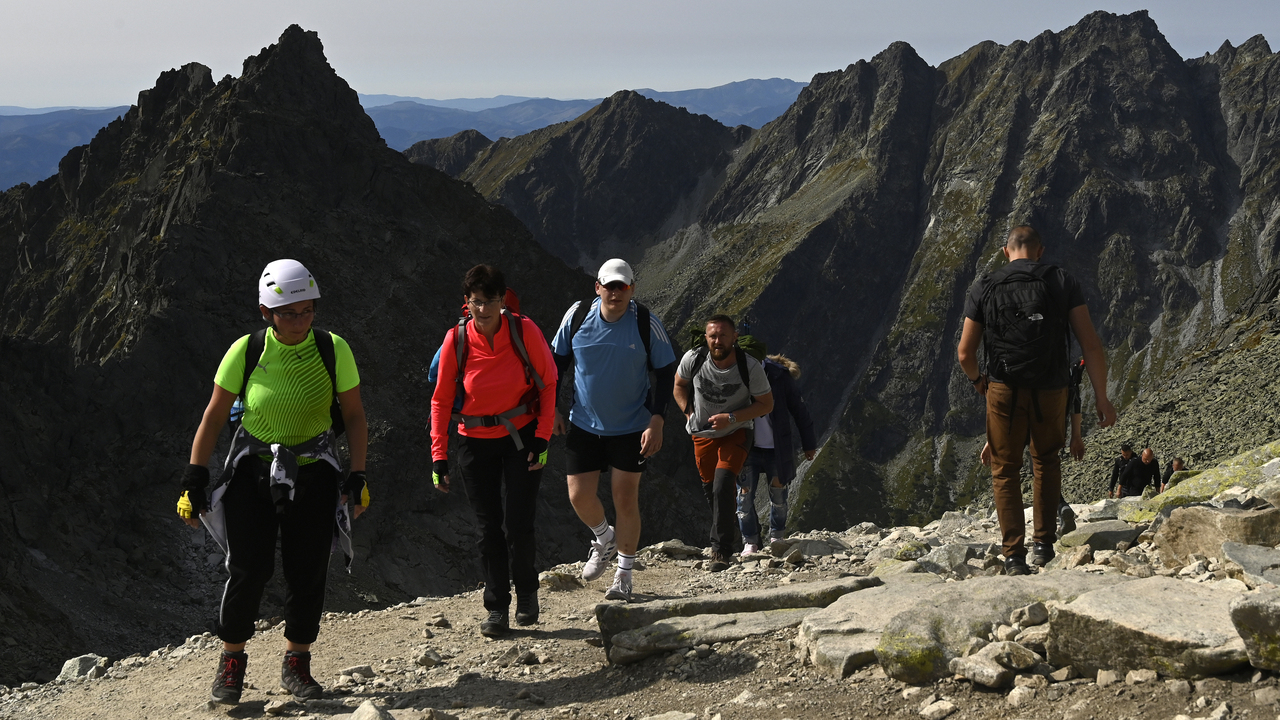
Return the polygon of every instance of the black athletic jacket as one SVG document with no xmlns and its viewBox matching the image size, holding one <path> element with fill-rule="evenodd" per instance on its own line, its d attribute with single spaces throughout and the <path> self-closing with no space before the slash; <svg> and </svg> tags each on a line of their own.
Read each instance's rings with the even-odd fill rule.
<svg viewBox="0 0 1280 720">
<path fill-rule="evenodd" d="M 1119 478 L 1119 485 L 1129 494 L 1140 494 L 1146 485 L 1151 484 L 1158 490 L 1160 479 L 1160 471 L 1158 459 L 1154 459 L 1150 464 L 1142 462 L 1141 455 L 1135 454 L 1134 458 L 1127 463 Z"/>
</svg>

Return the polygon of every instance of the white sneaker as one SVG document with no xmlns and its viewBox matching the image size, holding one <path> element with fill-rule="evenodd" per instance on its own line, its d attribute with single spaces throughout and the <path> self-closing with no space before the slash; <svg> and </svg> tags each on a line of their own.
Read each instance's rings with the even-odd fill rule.
<svg viewBox="0 0 1280 720">
<path fill-rule="evenodd" d="M 586 581 L 592 581 L 602 576 L 610 563 L 617 556 L 616 545 L 616 536 L 614 532 L 614 528 L 609 526 L 609 539 L 605 545 L 593 540 L 588 558 L 582 570 L 582 578 Z"/>
<path fill-rule="evenodd" d="M 759 546 L 753 543 L 745 543 L 741 555 L 744 557 L 758 553 L 760 549 Z"/>
<path fill-rule="evenodd" d="M 620 600 L 628 603 L 631 602 L 632 582 L 632 575 L 631 571 L 623 570 L 618 570 L 615 575 L 613 582 L 605 594 L 605 599 L 610 600 Z"/>
</svg>

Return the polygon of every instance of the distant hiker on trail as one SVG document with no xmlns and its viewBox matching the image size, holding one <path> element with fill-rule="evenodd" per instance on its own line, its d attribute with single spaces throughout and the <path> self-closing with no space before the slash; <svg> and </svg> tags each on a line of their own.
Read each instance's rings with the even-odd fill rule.
<svg viewBox="0 0 1280 720">
<path fill-rule="evenodd" d="M 556 432 L 566 436 L 566 469 L 569 498 L 574 510 L 595 536 L 582 572 L 583 580 L 592 581 L 604 574 L 615 555 L 618 559 L 617 570 L 604 598 L 630 602 L 633 586 L 632 575 L 641 529 L 638 488 L 645 462 L 662 448 L 665 409 L 671 396 L 675 365 L 674 348 L 660 320 L 633 299 L 636 287 L 631 266 L 621 259 L 610 259 L 601 266 L 595 285 L 596 298 L 575 303 L 566 313 L 553 340 L 554 357 L 561 377 L 572 368 L 574 374 L 573 399 L 567 429 L 561 413 L 556 413 Z M 600 473 L 609 467 L 616 526 L 610 526 L 597 493 Z"/>
<path fill-rule="evenodd" d="M 1159 492 L 1165 492 L 1170 486 L 1170 481 L 1174 473 L 1182 471 L 1186 469 L 1182 457 L 1175 457 L 1167 467 L 1162 477 Z"/>
<path fill-rule="evenodd" d="M 686 429 L 693 437 L 696 462 L 711 513 L 711 532 L 712 556 L 708 568 L 712 573 L 725 570 L 735 550 L 737 532 L 736 495 L 737 479 L 745 463 L 752 444 L 753 420 L 771 412 L 774 406 L 773 395 L 763 366 L 736 344 L 738 336 L 733 320 L 726 315 L 715 315 L 707 320 L 705 327 L 706 348 L 691 349 L 682 357 L 675 380 L 674 397 L 687 418 Z"/>
<path fill-rule="evenodd" d="M 759 355 L 751 354 L 757 359 L 763 359 L 763 366 L 774 400 L 773 410 L 755 421 L 753 445 L 749 452 L 743 471 L 739 477 L 737 502 L 739 522 L 744 544 L 742 555 L 749 555 L 759 551 L 761 546 L 760 528 L 755 506 L 755 495 L 759 476 L 764 474 L 770 497 L 770 514 L 769 541 L 773 542 L 784 538 L 788 507 L 787 502 L 788 485 L 795 478 L 795 461 L 791 422 L 793 417 L 800 434 L 800 440 L 806 459 L 813 460 L 817 445 L 812 419 L 795 383 L 800 374 L 800 367 L 784 355 L 770 355 L 763 357 L 762 347 Z"/>
<path fill-rule="evenodd" d="M 1126 442 L 1121 445 L 1120 456 L 1114 459 L 1112 465 L 1110 483 L 1108 493 L 1108 497 L 1116 497 L 1115 491 L 1120 479 L 1121 474 L 1128 465 L 1135 457 L 1135 455 L 1130 444 Z"/>
<path fill-rule="evenodd" d="M 1115 423 L 1115 411 L 1106 393 L 1106 357 L 1091 321 L 1078 282 L 1064 270 L 1039 262 L 1045 250 L 1037 231 L 1026 225 L 1012 229 L 1002 250 L 1009 264 L 975 281 L 966 297 L 964 325 L 956 353 L 962 370 L 978 392 L 986 397 L 987 414 L 986 427 L 990 445 L 995 504 L 1003 538 L 1006 574 L 1027 575 L 1024 517 L 1020 478 L 1024 450 L 1030 443 L 1034 477 L 1034 525 L 1032 562 L 1042 566 L 1052 559 L 1057 514 L 1061 496 L 1060 452 L 1064 445 L 1070 369 L 1068 365 L 1069 331 L 1073 332 L 1081 347 L 1094 391 L 1101 428 Z M 980 372 L 977 352 L 980 345 L 986 350 L 986 373 Z"/>
<path fill-rule="evenodd" d="M 300 262 L 284 259 L 266 265 L 258 284 L 259 311 L 270 327 L 235 341 L 218 367 L 213 393 L 193 442 L 177 514 L 194 528 L 202 517 L 212 537 L 225 549 L 228 577 L 215 630 L 224 644 L 210 699 L 217 703 L 237 704 L 242 696 L 247 658 L 243 648 L 254 632 L 264 588 L 273 573 L 277 539 L 287 588 L 284 611 L 286 649 L 280 685 L 297 698 L 316 698 L 324 691 L 310 673 L 310 646 L 318 635 L 330 554 L 335 539 L 344 540 L 344 552 L 350 562 L 348 499 L 353 502 L 357 518 L 370 503 L 365 474 L 367 425 L 360 397 L 360 381 L 353 354 L 343 338 L 312 326 L 320 293 L 315 280 Z M 237 397 L 242 398 L 244 411 L 221 477 L 208 499 L 209 458 Z M 335 436 L 345 430 L 349 445 L 351 470 L 342 483 Z"/>
<path fill-rule="evenodd" d="M 1131 459 L 1120 474 L 1118 489 L 1116 497 L 1141 496 L 1146 486 L 1150 485 L 1155 492 L 1159 492 L 1160 484 L 1160 474 L 1159 463 L 1150 447 L 1144 449 L 1140 456 Z"/>
<path fill-rule="evenodd" d="M 557 381 L 549 348 L 540 329 L 532 321 L 505 309 L 506 282 L 500 270 L 484 264 L 469 269 L 462 282 L 463 297 L 471 313 L 446 333 L 441 354 L 438 379 L 431 403 L 432 472 L 436 488 L 449 493 L 451 478 L 448 453 L 448 427 L 455 422 L 460 436 L 454 465 L 481 530 L 477 543 L 485 580 L 483 602 L 489 616 L 480 625 L 481 634 L 493 638 L 509 633 L 511 586 L 516 586 L 516 623 L 527 626 L 538 621 L 535 521 L 536 504 L 552 426 Z"/>
</svg>

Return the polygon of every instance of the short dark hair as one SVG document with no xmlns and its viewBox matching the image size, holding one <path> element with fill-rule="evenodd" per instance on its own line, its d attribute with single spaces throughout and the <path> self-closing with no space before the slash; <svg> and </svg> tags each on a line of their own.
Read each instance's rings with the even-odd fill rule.
<svg viewBox="0 0 1280 720">
<path fill-rule="evenodd" d="M 1010 250 L 1033 249 L 1041 247 L 1042 243 L 1039 233 L 1032 227 L 1028 225 L 1020 225 L 1015 227 L 1010 231 L 1005 244 Z"/>
<path fill-rule="evenodd" d="M 1185 465 L 1185 462 L 1182 457 L 1175 457 L 1172 461 Z"/>
<path fill-rule="evenodd" d="M 503 298 L 506 293 L 506 283 L 502 272 L 493 266 L 482 264 L 478 264 L 470 269 L 464 277 L 462 284 L 463 295 L 469 298 L 475 291 L 489 298 Z"/>
<path fill-rule="evenodd" d="M 732 318 L 724 314 L 716 314 L 707 319 L 704 325 L 708 325 L 714 323 L 723 323 L 729 325 L 735 332 L 737 331 L 736 324 Z"/>
<path fill-rule="evenodd" d="M 1131 444 L 1126 442 L 1121 444 L 1120 448 L 1122 452 L 1132 452 L 1132 448 Z"/>
</svg>

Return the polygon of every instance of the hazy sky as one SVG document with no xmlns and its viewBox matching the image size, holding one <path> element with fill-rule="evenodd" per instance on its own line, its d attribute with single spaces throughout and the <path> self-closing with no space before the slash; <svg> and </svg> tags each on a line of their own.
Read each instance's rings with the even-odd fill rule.
<svg viewBox="0 0 1280 720">
<path fill-rule="evenodd" d="M 358 91 L 436 98 L 485 97 L 502 94 L 564 98 L 603 97 L 619 89 L 648 87 L 663 91 L 709 87 L 740 79 L 780 77 L 802 80 L 873 56 L 896 39 L 910 43 L 925 60 L 935 65 L 986 39 L 1006 43 L 1066 28 L 1094 9 L 1125 13 L 1146 7 L 1174 48 L 1186 58 L 1215 50 L 1226 40 L 1238 45 L 1257 33 L 1280 43 L 1280 3 L 1275 0 L 1172 0 L 1149 3 L 1114 2 L 955 0 L 841 0 L 640 0 L 632 2 L 567 0 L 309 0 L 302 2 L 227 0 L 45 0 L 6 4 L 0 30 L 0 105 L 39 107 L 61 105 L 105 106 L 134 103 L 139 90 L 151 87 L 160 72 L 195 60 L 211 67 L 215 77 L 240 74 L 243 59 L 275 41 L 290 22 L 319 33 L 331 65 Z"/>
</svg>

